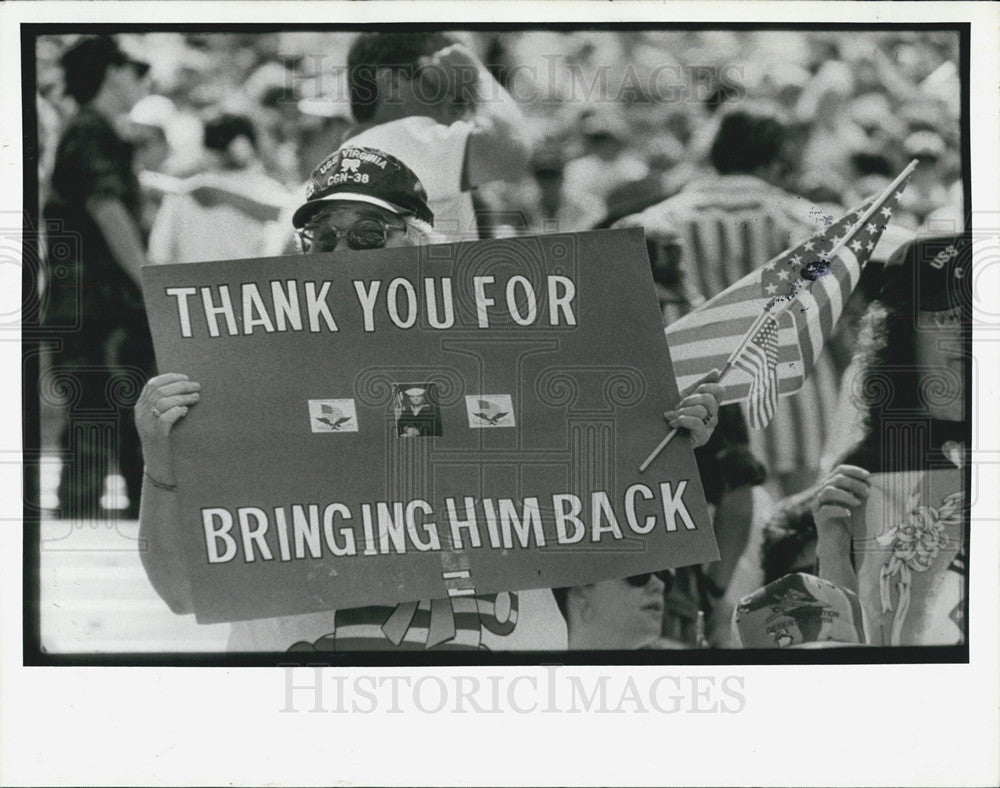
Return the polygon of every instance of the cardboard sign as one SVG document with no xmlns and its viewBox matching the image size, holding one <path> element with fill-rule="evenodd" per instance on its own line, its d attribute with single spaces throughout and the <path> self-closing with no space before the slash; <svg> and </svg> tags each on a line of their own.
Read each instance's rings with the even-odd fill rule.
<svg viewBox="0 0 1000 788">
<path fill-rule="evenodd" d="M 857 567 L 859 595 L 862 607 L 867 641 L 873 645 L 952 645 L 962 643 L 964 634 L 964 595 L 966 568 L 964 531 L 967 503 L 961 471 L 957 469 L 876 474 L 871 477 L 872 490 L 866 504 L 855 511 L 852 543 Z"/>
<path fill-rule="evenodd" d="M 716 559 L 718 554 L 690 441 L 680 436 L 640 475 L 638 465 L 668 430 L 662 414 L 678 401 L 641 230 L 626 230 L 347 253 L 149 267 L 143 270 L 145 295 L 160 372 L 179 371 L 202 384 L 201 399 L 172 431 L 182 528 L 198 621 L 214 622 L 522 589 L 572 585 Z"/>
</svg>

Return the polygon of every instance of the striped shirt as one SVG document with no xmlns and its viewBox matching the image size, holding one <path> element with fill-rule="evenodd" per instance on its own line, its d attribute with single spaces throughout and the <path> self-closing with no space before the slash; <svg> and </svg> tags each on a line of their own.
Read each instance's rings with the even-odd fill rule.
<svg viewBox="0 0 1000 788">
<path fill-rule="evenodd" d="M 364 652 L 394 650 L 490 650 L 511 643 L 519 617 L 519 594 L 511 592 L 462 596 L 393 605 L 375 605 L 325 612 L 233 622 L 228 650 L 301 653 L 322 652 Z"/>
<path fill-rule="evenodd" d="M 678 194 L 630 218 L 629 222 L 641 224 L 647 231 L 675 239 L 681 250 L 680 267 L 688 286 L 705 298 L 712 298 L 792 245 L 839 218 L 840 209 L 821 210 L 804 198 L 793 196 L 750 175 L 713 175 L 693 181 Z M 825 354 L 816 360 L 814 369 L 798 394 L 778 399 L 774 418 L 765 430 L 749 430 L 751 450 L 763 460 L 771 474 L 818 470 L 822 448 L 837 396 L 838 382 L 835 368 Z"/>
</svg>

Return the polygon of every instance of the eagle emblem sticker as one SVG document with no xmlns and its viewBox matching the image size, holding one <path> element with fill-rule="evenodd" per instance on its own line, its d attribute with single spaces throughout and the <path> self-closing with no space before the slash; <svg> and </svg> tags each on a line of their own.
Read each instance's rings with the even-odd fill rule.
<svg viewBox="0 0 1000 788">
<path fill-rule="evenodd" d="M 353 399 L 330 399 L 326 400 L 308 400 L 311 429 L 312 433 L 331 433 L 358 432 L 358 424 L 356 414 L 355 403 Z"/>
<path fill-rule="evenodd" d="M 504 394 L 497 395 L 480 395 L 466 396 L 466 404 L 470 428 L 491 428 L 516 427 L 511 396 Z"/>
</svg>

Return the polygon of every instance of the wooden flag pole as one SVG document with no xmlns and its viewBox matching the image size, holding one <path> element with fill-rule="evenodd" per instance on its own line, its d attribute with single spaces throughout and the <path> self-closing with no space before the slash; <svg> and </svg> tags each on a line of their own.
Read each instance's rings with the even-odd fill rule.
<svg viewBox="0 0 1000 788">
<path fill-rule="evenodd" d="M 643 473 L 668 444 L 678 432 L 678 428 L 673 428 L 665 437 L 654 449 L 651 453 L 638 468 L 639 473 Z"/>
<path fill-rule="evenodd" d="M 762 312 L 744 336 L 738 347 L 733 351 L 720 371 L 718 378 L 715 382 L 721 382 L 731 371 L 739 355 L 750 341 L 760 326 L 770 313 L 770 309 Z M 678 432 L 678 428 L 673 428 L 655 448 L 639 467 L 639 472 L 643 473 L 669 443 Z M 713 373 L 710 373 L 682 393 L 682 398 L 695 391 Z"/>
<path fill-rule="evenodd" d="M 639 467 L 639 473 L 643 473 L 669 443 L 678 432 L 678 428 L 673 428 L 655 448 Z M 721 382 L 724 377 L 731 371 L 736 355 L 743 346 L 743 344 L 727 361 L 720 372 L 716 382 Z M 698 386 L 705 382 L 704 378 L 691 386 L 682 396 L 686 396 L 696 390 Z M 710 376 L 710 372 L 706 378 Z"/>
<path fill-rule="evenodd" d="M 854 235 L 858 228 L 866 222 L 885 201 L 901 182 L 907 178 L 917 165 L 918 161 L 914 158 L 907 166 L 872 203 L 842 240 L 833 246 L 826 256 L 832 258 L 847 242 Z M 721 371 L 717 382 L 721 382 L 724 377 L 730 372 L 736 359 L 750 341 L 764 320 L 773 312 L 769 306 L 755 322 L 743 338 L 740 344 L 730 356 Z M 678 432 L 678 428 L 673 428 L 655 448 L 639 467 L 639 472 L 643 473 L 675 436 Z M 685 397 L 705 381 L 702 379 L 684 392 Z M 784 305 L 787 309 L 793 297 Z"/>
</svg>

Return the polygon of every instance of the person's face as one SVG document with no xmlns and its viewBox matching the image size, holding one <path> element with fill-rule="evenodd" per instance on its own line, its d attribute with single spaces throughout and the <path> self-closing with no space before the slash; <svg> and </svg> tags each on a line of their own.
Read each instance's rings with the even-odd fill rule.
<svg viewBox="0 0 1000 788">
<path fill-rule="evenodd" d="M 446 126 L 460 120 L 466 120 L 472 115 L 474 108 L 470 101 L 462 95 L 462 86 L 447 78 L 448 71 L 438 68 L 416 69 L 411 75 L 404 70 L 394 70 L 390 72 L 386 84 L 389 92 L 384 94 L 386 103 L 397 100 L 404 109 L 403 114 L 409 116 L 427 116 Z"/>
<path fill-rule="evenodd" d="M 240 135 L 231 141 L 226 149 L 225 156 L 227 163 L 232 167 L 238 169 L 244 169 L 250 166 L 256 160 L 256 151 L 253 144 L 249 138 L 244 135 Z"/>
<path fill-rule="evenodd" d="M 347 202 L 333 203 L 317 212 L 300 232 L 304 254 L 325 253 L 335 251 L 346 255 L 377 248 L 392 248 L 407 246 L 407 228 L 401 217 L 379 207 Z"/>
<path fill-rule="evenodd" d="M 140 100 L 149 94 L 150 88 L 149 65 L 130 61 L 121 65 L 109 66 L 106 78 L 110 78 L 114 89 L 126 111 L 130 109 Z"/>
<path fill-rule="evenodd" d="M 600 158 L 606 161 L 610 161 L 616 158 L 621 151 L 622 147 L 620 142 L 611 134 L 601 133 L 587 137 L 587 143 L 590 149 Z"/>
<path fill-rule="evenodd" d="M 534 178 L 540 189 L 545 195 L 557 195 L 561 193 L 563 182 L 563 174 L 561 170 L 549 169 L 542 169 L 534 172 Z"/>
<path fill-rule="evenodd" d="M 637 649 L 649 644 L 659 636 L 664 609 L 664 582 L 654 574 L 650 574 L 646 583 L 638 587 L 626 579 L 614 579 L 593 584 L 579 589 L 583 600 L 578 625 L 588 628 L 587 641 L 599 648 L 618 649 Z"/>
<path fill-rule="evenodd" d="M 424 395 L 408 395 L 412 407 L 417 408 L 421 407 L 424 403 Z"/>
<path fill-rule="evenodd" d="M 915 345 L 916 362 L 919 369 L 921 395 L 931 417 L 951 421 L 960 421 L 964 419 L 964 372 L 962 334 L 960 310 L 918 312 Z"/>
</svg>

